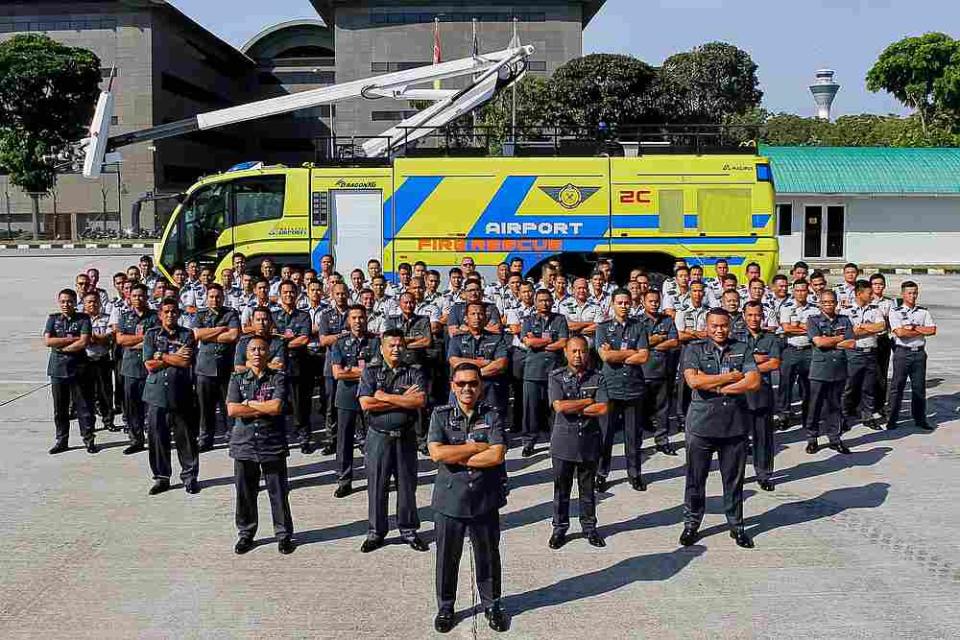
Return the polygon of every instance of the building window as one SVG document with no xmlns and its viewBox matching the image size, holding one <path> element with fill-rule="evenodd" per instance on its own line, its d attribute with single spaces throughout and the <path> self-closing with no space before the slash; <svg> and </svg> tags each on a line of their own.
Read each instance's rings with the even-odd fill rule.
<svg viewBox="0 0 960 640">
<path fill-rule="evenodd" d="M 786 203 L 781 204 L 777 204 L 777 236 L 790 236 L 792 233 L 792 204 Z"/>
<path fill-rule="evenodd" d="M 398 122 L 409 118 L 416 115 L 417 111 L 413 110 L 394 110 L 392 111 L 373 111 L 371 115 L 371 121 L 375 122 L 386 121 Z"/>
<path fill-rule="evenodd" d="M 546 22 L 546 12 L 512 12 L 508 11 L 475 13 L 471 12 L 439 12 L 389 11 L 377 11 L 370 14 L 370 22 L 374 25 L 386 26 L 390 25 L 419 24 L 433 23 L 438 17 L 441 22 L 463 22 L 468 23 L 475 19 L 481 22 L 511 22 L 515 19 L 521 22 Z"/>
<path fill-rule="evenodd" d="M 283 217 L 285 186 L 285 175 L 272 175 L 238 179 L 232 183 L 234 195 L 235 217 L 235 224 L 240 225 L 264 220 L 279 219 Z"/>
<path fill-rule="evenodd" d="M 371 72 L 376 73 L 389 73 L 408 70 L 433 65 L 432 61 L 408 61 L 378 62 L 376 61 L 371 63 Z"/>
<path fill-rule="evenodd" d="M 308 120 L 314 120 L 322 118 L 326 118 L 335 117 L 336 112 L 335 105 L 320 105 L 320 106 L 299 110 L 292 112 L 293 119 Z"/>
<path fill-rule="evenodd" d="M 108 80 L 112 77 L 117 79 L 120 75 L 121 70 L 118 66 L 113 68 L 101 68 L 100 72 L 102 80 Z"/>
<path fill-rule="evenodd" d="M 111 117 L 111 125 L 114 126 L 119 125 L 119 117 L 115 115 L 114 115 L 112 116 Z"/>
<path fill-rule="evenodd" d="M 259 80 L 261 84 L 268 85 L 326 85 L 335 83 L 335 72 L 331 71 L 308 71 L 304 72 L 264 72 L 259 74 Z"/>
<path fill-rule="evenodd" d="M 209 90 L 165 72 L 161 74 L 161 88 L 164 90 L 174 94 L 197 102 L 221 106 L 228 106 L 233 104 L 231 101 Z"/>
<path fill-rule="evenodd" d="M 112 30 L 117 30 L 117 20 L 113 18 L 89 17 L 91 18 L 64 17 L 62 18 L 49 18 L 29 20 L 10 20 L 0 21 L 0 33 L 15 33 L 38 32 L 65 31 Z"/>
<path fill-rule="evenodd" d="M 528 61 L 527 63 L 529 71 L 534 72 L 547 72 L 547 65 L 546 61 Z"/>
</svg>

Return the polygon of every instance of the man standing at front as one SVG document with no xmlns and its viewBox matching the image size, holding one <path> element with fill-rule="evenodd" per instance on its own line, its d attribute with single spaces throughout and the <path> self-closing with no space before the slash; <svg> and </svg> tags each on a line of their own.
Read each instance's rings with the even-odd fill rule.
<svg viewBox="0 0 960 640">
<path fill-rule="evenodd" d="M 686 446 L 687 460 L 684 505 L 684 528 L 679 541 L 682 546 L 695 544 L 705 510 L 707 480 L 714 451 L 718 454 L 724 497 L 724 507 L 731 537 L 743 548 L 753 548 L 753 540 L 744 532 L 742 510 L 747 437 L 750 421 L 745 395 L 761 389 L 761 377 L 747 344 L 730 339 L 730 314 L 722 309 L 712 309 L 707 317 L 707 339 L 691 345 L 685 351 L 682 367 L 685 379 L 693 394 L 686 421 Z"/>
<path fill-rule="evenodd" d="M 597 491 L 605 491 L 611 463 L 613 442 L 617 430 L 623 429 L 626 464 L 629 479 L 632 489 L 643 492 L 646 488 L 641 476 L 642 406 L 644 391 L 643 365 L 649 360 L 649 347 L 646 329 L 641 321 L 629 316 L 631 305 L 631 294 L 625 289 L 616 289 L 611 297 L 613 318 L 600 324 L 597 330 L 596 343 L 600 358 L 603 362 L 602 371 L 609 401 L 608 413 L 601 423 L 603 427 L 603 443 L 597 475 Z"/>
<path fill-rule="evenodd" d="M 357 394 L 361 408 L 366 414 L 368 428 L 365 448 L 368 495 L 369 532 L 360 550 L 366 554 L 383 546 L 388 529 L 387 507 L 390 476 L 396 476 L 397 490 L 397 523 L 403 541 L 416 551 L 427 551 L 428 547 L 416 533 L 420 525 L 416 503 L 417 474 L 416 425 L 419 411 L 426 405 L 425 380 L 421 367 L 404 363 L 404 336 L 402 331 L 394 329 L 385 332 L 381 340 L 380 359 L 363 367 Z"/>
<path fill-rule="evenodd" d="M 902 304 L 892 309 L 889 316 L 890 329 L 894 337 L 893 374 L 890 386 L 891 391 L 887 429 L 896 429 L 906 383 L 908 377 L 911 384 L 911 413 L 916 427 L 928 431 L 933 429 L 926 419 L 926 383 L 925 379 L 927 356 L 925 349 L 926 338 L 936 335 L 937 328 L 928 309 L 917 305 L 919 291 L 918 286 L 914 281 L 905 281 L 901 286 Z"/>
<path fill-rule="evenodd" d="M 506 505 L 503 467 L 506 450 L 502 421 L 496 408 L 482 401 L 483 385 L 480 368 L 472 362 L 464 362 L 454 367 L 451 385 L 457 402 L 436 408 L 429 423 L 428 446 L 431 459 L 439 465 L 432 501 L 437 535 L 437 556 L 436 583 L 438 612 L 433 625 L 439 633 L 449 632 L 454 626 L 454 609 L 459 568 L 465 534 L 469 531 L 473 551 L 477 586 L 486 617 L 491 628 L 499 632 L 507 629 L 505 615 L 500 605 L 501 588 L 500 535 L 499 509 Z"/>
<path fill-rule="evenodd" d="M 198 312 L 193 331 L 199 346 L 196 368 L 196 387 L 200 413 L 199 452 L 212 450 L 216 427 L 216 417 L 218 408 L 226 418 L 226 398 L 234 357 L 233 349 L 240 335 L 240 322 L 236 312 L 224 306 L 223 286 L 212 282 L 206 289 L 206 307 Z"/>
<path fill-rule="evenodd" d="M 541 431 L 546 431 L 549 413 L 547 391 L 548 373 L 560 365 L 562 354 L 568 335 L 568 326 L 564 317 L 552 312 L 552 296 L 548 290 L 540 290 L 535 293 L 536 313 L 527 317 L 523 322 L 521 333 L 522 342 L 528 349 L 524 358 L 523 379 L 523 416 L 522 433 L 523 447 L 521 453 L 522 457 L 529 457 L 533 455 L 534 448 Z"/>
<path fill-rule="evenodd" d="M 181 469 L 181 477 L 186 493 L 195 494 L 201 491 L 197 479 L 199 467 L 196 412 L 192 386 L 192 369 L 195 352 L 195 341 L 192 331 L 179 325 L 180 311 L 177 300 L 169 298 L 163 301 L 160 310 L 160 326 L 148 330 L 143 341 L 143 361 L 148 373 L 143 396 L 147 409 L 147 419 L 149 434 L 149 461 L 155 482 L 149 493 L 155 495 L 170 489 L 171 463 L 171 431 L 175 442 Z"/>
<path fill-rule="evenodd" d="M 806 426 L 807 436 L 806 453 L 813 454 L 818 451 L 818 435 L 827 435 L 830 448 L 842 454 L 850 454 L 849 450 L 840 438 L 844 424 L 842 412 L 842 396 L 847 375 L 847 362 L 845 350 L 855 346 L 853 326 L 849 318 L 837 314 L 837 294 L 831 290 L 824 290 L 821 294 L 820 305 L 821 313 L 808 319 L 808 335 L 814 347 L 810 367 L 810 407 Z M 824 425 L 821 429 L 821 417 Z"/>
</svg>

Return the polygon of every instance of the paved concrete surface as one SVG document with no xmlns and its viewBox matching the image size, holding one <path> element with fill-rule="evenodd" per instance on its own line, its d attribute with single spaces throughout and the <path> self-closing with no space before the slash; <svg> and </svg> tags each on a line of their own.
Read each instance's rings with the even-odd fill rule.
<svg viewBox="0 0 960 640">
<path fill-rule="evenodd" d="M 808 457 L 797 429 L 780 435 L 776 492 L 767 495 L 748 483 L 745 511 L 758 548 L 741 551 L 726 535 L 721 512 L 719 479 L 712 474 L 704 540 L 696 547 L 679 550 L 683 459 L 655 455 L 645 463 L 646 494 L 630 491 L 620 463 L 598 513 L 609 547 L 597 551 L 578 538 L 558 552 L 548 550 L 551 486 L 549 460 L 542 448 L 528 461 L 509 455 L 512 495 L 503 515 L 504 588 L 514 638 L 695 638 L 956 638 L 960 632 L 960 513 L 955 496 L 960 492 L 957 365 L 960 361 L 960 277 L 923 276 L 923 299 L 939 322 L 941 336 L 933 341 L 929 372 L 933 434 L 919 433 L 905 420 L 902 430 L 876 433 L 857 427 L 848 439 L 855 453 L 845 458 L 827 450 Z M 103 433 L 99 440 L 108 448 L 93 457 L 78 449 L 53 458 L 45 453 L 53 438 L 50 401 L 43 374 L 46 355 L 38 336 L 56 290 L 69 285 L 77 268 L 94 260 L 105 275 L 131 262 L 129 258 L 52 258 L 1 259 L 0 287 L 6 294 L 0 313 L 0 534 L 0 637 L 143 637 L 150 638 L 323 637 L 418 638 L 432 635 L 434 550 L 424 555 L 394 544 L 368 556 L 358 553 L 365 532 L 366 493 L 335 501 L 331 459 L 292 454 L 292 507 L 300 546 L 292 556 L 279 556 L 271 538 L 244 558 L 234 556 L 232 465 L 222 448 L 202 457 L 202 493 L 192 497 L 179 490 L 152 498 L 146 456 L 123 457 L 121 436 Z M 484 620 L 471 618 L 470 562 L 464 557 L 458 606 L 464 616 L 450 637 L 493 637 Z M 423 461 L 418 500 L 428 506 L 433 469 Z M 261 498 L 262 537 L 271 535 L 266 497 Z M 426 538 L 433 540 L 430 508 L 421 508 Z"/>
</svg>

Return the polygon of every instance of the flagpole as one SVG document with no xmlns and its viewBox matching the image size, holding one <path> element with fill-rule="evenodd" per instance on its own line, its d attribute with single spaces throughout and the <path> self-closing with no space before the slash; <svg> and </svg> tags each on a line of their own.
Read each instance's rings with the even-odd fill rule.
<svg viewBox="0 0 960 640">
<path fill-rule="evenodd" d="M 435 66 L 442 62 L 442 52 L 440 36 L 440 20 L 439 16 L 435 16 L 435 26 L 434 41 L 433 62 Z M 437 79 L 434 83 L 434 89 L 438 91 L 441 87 L 441 81 Z"/>
<path fill-rule="evenodd" d="M 512 90 L 512 101 L 511 118 L 512 122 L 511 127 L 511 141 L 515 143 L 516 141 L 516 120 L 517 98 L 517 94 L 516 83 L 514 82 L 511 88 Z M 513 46 L 518 46 L 519 42 L 518 33 L 518 20 L 516 16 L 513 19 L 514 27 L 514 31 L 512 43 Z"/>
</svg>

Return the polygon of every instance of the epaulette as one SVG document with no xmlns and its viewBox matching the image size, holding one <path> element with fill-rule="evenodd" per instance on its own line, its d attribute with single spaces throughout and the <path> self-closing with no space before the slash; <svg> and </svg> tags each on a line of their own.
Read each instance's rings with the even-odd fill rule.
<svg viewBox="0 0 960 640">
<path fill-rule="evenodd" d="M 566 371 L 567 367 L 561 367 L 557 368 L 554 368 L 556 369 L 550 371 L 549 375 L 552 376 L 556 375 L 561 374 Z"/>
</svg>

